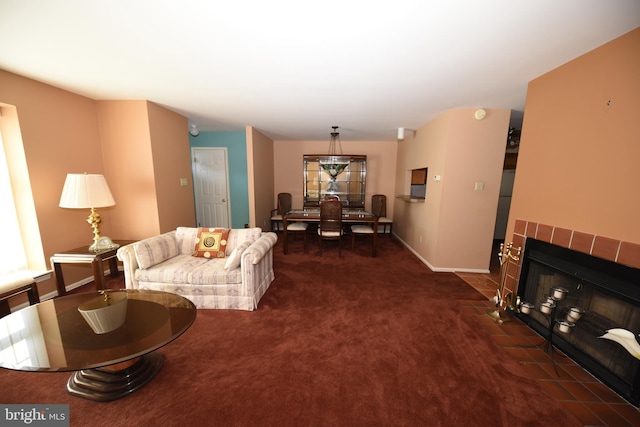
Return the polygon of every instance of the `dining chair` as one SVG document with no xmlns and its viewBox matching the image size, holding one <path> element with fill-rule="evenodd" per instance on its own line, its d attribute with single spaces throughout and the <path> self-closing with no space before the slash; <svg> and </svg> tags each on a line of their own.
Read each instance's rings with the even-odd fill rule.
<svg viewBox="0 0 640 427">
<path fill-rule="evenodd" d="M 288 212 L 292 209 L 292 197 L 291 193 L 279 193 L 277 197 L 278 197 L 278 205 L 277 203 L 278 214 L 282 216 Z"/>
<path fill-rule="evenodd" d="M 283 224 L 283 212 L 285 213 L 291 210 L 292 202 L 291 203 L 292 197 L 290 193 L 279 193 L 277 197 L 277 207 L 271 211 L 271 215 L 272 231 L 279 231 L 278 223 Z"/>
<path fill-rule="evenodd" d="M 338 200 L 323 200 L 320 204 L 320 217 L 317 231 L 319 244 L 320 256 L 322 256 L 323 250 L 323 240 L 338 240 L 338 255 L 341 256 L 341 241 L 343 233 L 342 224 L 342 203 Z"/>
<path fill-rule="evenodd" d="M 376 235 L 375 230 L 377 230 L 379 219 L 379 213 L 380 211 L 378 206 L 378 209 L 371 212 L 374 214 L 374 221 L 364 224 L 355 224 L 350 226 L 351 232 L 351 248 L 355 253 L 355 244 L 356 236 L 368 236 L 371 238 L 372 250 L 372 257 L 376 257 L 376 241 L 375 237 Z"/>
<path fill-rule="evenodd" d="M 283 225 L 283 229 L 286 229 L 287 236 L 286 237 L 288 240 L 288 234 L 292 232 L 294 239 L 297 234 L 302 234 L 304 241 L 304 250 L 306 253 L 307 241 L 307 232 L 308 224 L 303 222 L 288 222 L 285 216 L 292 208 L 292 197 L 291 193 L 278 193 L 278 213 L 282 219 Z M 288 250 L 288 244 L 284 244 L 283 247 L 284 254 L 287 254 Z"/>
<path fill-rule="evenodd" d="M 386 209 L 386 196 L 382 194 L 376 194 L 372 196 L 372 205 L 371 210 L 373 213 L 378 215 L 378 223 L 383 226 L 383 233 L 386 233 L 387 226 L 389 226 L 389 237 L 391 237 L 393 224 L 392 220 L 386 217 L 387 214 Z"/>
</svg>

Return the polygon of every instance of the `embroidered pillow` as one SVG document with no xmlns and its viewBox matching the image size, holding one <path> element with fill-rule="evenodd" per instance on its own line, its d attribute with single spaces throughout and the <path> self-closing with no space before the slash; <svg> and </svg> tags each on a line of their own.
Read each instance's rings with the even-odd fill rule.
<svg viewBox="0 0 640 427">
<path fill-rule="evenodd" d="M 242 243 L 233 250 L 227 260 L 224 267 L 224 271 L 229 271 L 234 269 L 240 266 L 241 262 L 241 258 L 244 251 L 250 246 L 251 246 L 252 242 L 247 241 Z"/>
<path fill-rule="evenodd" d="M 226 228 L 198 228 L 198 232 L 195 241 L 194 251 L 192 255 L 197 257 L 212 258 L 224 258 L 226 254 L 226 248 L 228 236 L 230 230 Z"/>
</svg>

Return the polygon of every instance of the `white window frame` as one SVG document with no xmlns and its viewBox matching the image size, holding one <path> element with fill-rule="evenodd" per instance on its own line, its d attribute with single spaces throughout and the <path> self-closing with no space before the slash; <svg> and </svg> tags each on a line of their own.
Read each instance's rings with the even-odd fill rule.
<svg viewBox="0 0 640 427">
<path fill-rule="evenodd" d="M 0 198 L 2 205 L 0 209 L 0 231 L 3 237 L 3 244 L 0 250 L 0 279 L 4 276 L 18 275 L 32 277 L 38 281 L 42 281 L 51 277 L 51 273 L 46 264 L 39 230 L 34 201 L 32 193 L 16 107 L 0 103 L 0 170 Z"/>
</svg>

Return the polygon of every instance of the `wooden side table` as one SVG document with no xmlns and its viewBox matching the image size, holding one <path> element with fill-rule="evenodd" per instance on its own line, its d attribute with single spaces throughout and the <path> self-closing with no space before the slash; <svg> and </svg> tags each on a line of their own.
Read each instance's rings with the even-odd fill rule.
<svg viewBox="0 0 640 427">
<path fill-rule="evenodd" d="M 81 264 L 88 263 L 92 264 L 93 273 L 96 290 L 104 289 L 104 271 L 103 262 L 108 260 L 111 277 L 118 277 L 118 268 L 116 255 L 118 248 L 109 249 L 97 252 L 89 251 L 87 246 L 81 247 L 55 254 L 50 258 L 56 277 L 58 295 L 63 296 L 67 294 L 62 269 L 62 264 Z M 135 242 L 127 240 L 117 240 L 113 242 L 122 246 Z"/>
</svg>

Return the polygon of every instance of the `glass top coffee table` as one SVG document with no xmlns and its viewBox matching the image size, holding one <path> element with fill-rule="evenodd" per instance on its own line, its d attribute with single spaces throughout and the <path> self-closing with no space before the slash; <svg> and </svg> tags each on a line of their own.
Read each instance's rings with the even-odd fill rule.
<svg viewBox="0 0 640 427">
<path fill-rule="evenodd" d="M 110 290 L 99 293 L 80 293 L 52 299 L 20 310 L 0 319 L 0 367 L 14 370 L 43 372 L 64 371 L 76 371 L 67 382 L 67 391 L 72 395 L 98 401 L 110 401 L 126 396 L 149 382 L 159 371 L 163 363 L 163 356 L 155 351 L 177 338 L 193 324 L 197 311 L 192 302 L 178 295 L 165 292 L 145 290 Z"/>
</svg>

